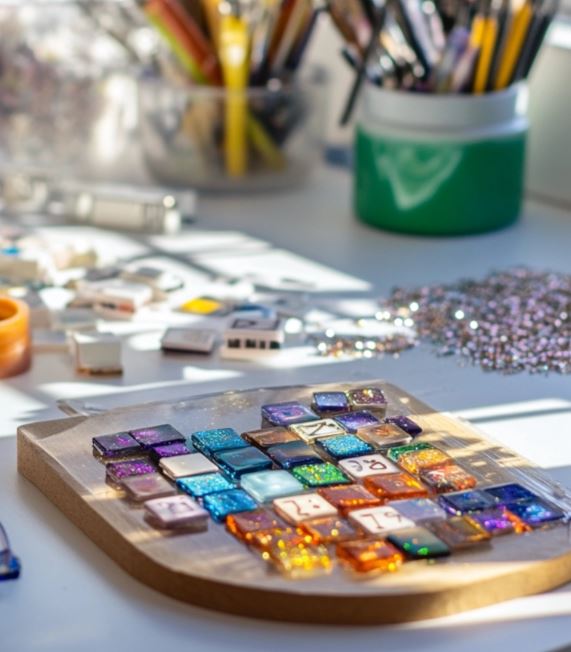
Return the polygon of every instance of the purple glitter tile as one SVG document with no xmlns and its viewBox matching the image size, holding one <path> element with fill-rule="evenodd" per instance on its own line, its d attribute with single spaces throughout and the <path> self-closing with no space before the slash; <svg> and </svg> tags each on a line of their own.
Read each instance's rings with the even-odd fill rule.
<svg viewBox="0 0 571 652">
<path fill-rule="evenodd" d="M 141 453 L 141 446 L 128 432 L 120 432 L 113 434 L 100 436 L 92 439 L 93 453 L 104 458 L 109 458 L 126 456 L 134 454 Z"/>
<path fill-rule="evenodd" d="M 150 447 L 150 456 L 155 462 L 165 457 L 171 457 L 188 454 L 194 452 L 194 447 L 189 447 L 187 443 L 179 442 L 175 442 L 175 443 Z"/>
<path fill-rule="evenodd" d="M 387 405 L 387 401 L 381 389 L 374 387 L 367 387 L 365 388 L 361 388 L 349 390 L 347 394 L 350 404 L 354 410 L 369 410 L 382 413 L 384 415 Z"/>
<path fill-rule="evenodd" d="M 516 525 L 514 522 L 514 517 L 509 515 L 503 508 L 495 508 L 478 512 L 474 512 L 469 515 L 469 518 L 476 523 L 493 536 L 498 536 L 512 533 L 516 531 Z"/>
<path fill-rule="evenodd" d="M 262 406 L 262 417 L 273 425 L 279 426 L 283 426 L 315 420 L 319 418 L 315 413 L 306 406 L 296 401 L 274 404 Z"/>
<path fill-rule="evenodd" d="M 403 430 L 408 434 L 414 437 L 419 436 L 422 432 L 422 428 L 414 421 L 408 417 L 403 415 L 398 415 L 400 416 L 395 416 L 386 418 L 384 422 L 393 424 L 397 426 Z"/>
<path fill-rule="evenodd" d="M 323 416 L 327 416 L 333 414 L 346 412 L 350 410 L 348 398 L 344 392 L 336 391 L 329 392 L 317 392 L 313 394 L 313 402 L 312 406 L 316 412 Z"/>
<path fill-rule="evenodd" d="M 155 426 L 133 430 L 130 433 L 134 439 L 140 443 L 144 448 L 148 448 L 161 445 L 165 445 L 177 442 L 185 442 L 186 438 L 177 430 L 169 424 L 164 424 Z"/>
<path fill-rule="evenodd" d="M 142 458 L 118 462 L 111 462 L 106 465 L 106 479 L 114 484 L 120 484 L 122 479 L 129 477 L 138 476 L 152 473 L 156 473 L 156 468 L 147 460 Z"/>
<path fill-rule="evenodd" d="M 380 420 L 370 412 L 366 411 L 357 411 L 335 416 L 334 419 L 344 428 L 349 432 L 355 433 L 360 429 L 380 424 Z"/>
</svg>

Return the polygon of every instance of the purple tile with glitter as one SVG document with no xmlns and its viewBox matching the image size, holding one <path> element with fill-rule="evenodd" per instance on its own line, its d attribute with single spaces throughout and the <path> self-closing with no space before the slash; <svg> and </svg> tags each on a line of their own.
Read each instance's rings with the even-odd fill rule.
<svg viewBox="0 0 571 652">
<path fill-rule="evenodd" d="M 516 502 L 522 500 L 533 500 L 539 497 L 521 485 L 514 483 L 488 488 L 486 492 L 494 498 L 497 503 L 502 504 Z"/>
<path fill-rule="evenodd" d="M 306 406 L 296 401 L 274 404 L 270 404 L 262 406 L 262 417 L 273 425 L 280 426 L 285 426 L 315 420 L 319 418 L 313 411 Z"/>
<path fill-rule="evenodd" d="M 194 447 L 186 442 L 174 442 L 176 443 L 154 446 L 149 451 L 152 460 L 157 461 L 165 457 L 171 457 L 188 454 L 194 452 Z"/>
<path fill-rule="evenodd" d="M 355 433 L 360 429 L 381 424 L 380 420 L 370 412 L 366 411 L 359 411 L 355 412 L 351 412 L 333 417 L 339 424 L 349 432 Z"/>
<path fill-rule="evenodd" d="M 141 453 L 141 446 L 128 432 L 120 432 L 113 434 L 100 436 L 92 439 L 92 444 L 94 453 L 99 456 L 105 458 L 109 458 L 126 456 Z"/>
<path fill-rule="evenodd" d="M 563 519 L 565 515 L 563 511 L 556 507 L 539 498 L 532 500 L 506 504 L 506 508 L 530 526 L 535 527 L 540 527 L 545 524 Z"/>
<path fill-rule="evenodd" d="M 445 495 L 439 496 L 439 502 L 444 509 L 450 513 L 456 515 L 461 515 L 475 511 L 490 509 L 497 506 L 496 500 L 484 491 L 476 489 L 474 490 L 452 493 Z"/>
<path fill-rule="evenodd" d="M 393 424 L 397 426 L 413 437 L 419 436 L 422 432 L 422 428 L 414 421 L 408 417 L 403 415 L 397 415 L 399 416 L 387 417 L 384 422 Z"/>
<path fill-rule="evenodd" d="M 106 465 L 106 479 L 111 482 L 116 484 L 120 484 L 121 480 L 125 478 L 153 473 L 156 473 L 156 468 L 146 459 L 141 458 L 118 462 L 111 462 Z"/>
<path fill-rule="evenodd" d="M 331 391 L 329 392 L 317 392 L 313 394 L 313 407 L 317 413 L 323 416 L 350 411 L 350 407 L 347 395 L 343 392 L 337 391 Z"/>
<path fill-rule="evenodd" d="M 493 536 L 496 536 L 513 533 L 516 529 L 513 517 L 510 519 L 504 508 L 495 508 L 471 513 L 469 517 Z"/>
<path fill-rule="evenodd" d="M 185 436 L 169 424 L 163 424 L 155 426 L 133 430 L 130 433 L 134 439 L 138 441 L 144 448 L 148 448 L 160 445 L 165 445 L 177 442 L 185 442 Z"/>
<path fill-rule="evenodd" d="M 374 387 L 368 387 L 364 388 L 349 390 L 347 394 L 350 404 L 353 409 L 359 410 L 364 409 L 382 413 L 383 417 L 385 412 L 387 404 L 387 401 L 384 394 L 380 388 Z"/>
</svg>

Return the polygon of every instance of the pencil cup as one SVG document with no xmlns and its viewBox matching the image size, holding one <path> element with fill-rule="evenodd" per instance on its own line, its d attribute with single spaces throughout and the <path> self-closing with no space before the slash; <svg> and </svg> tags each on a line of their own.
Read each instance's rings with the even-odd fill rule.
<svg viewBox="0 0 571 652">
<path fill-rule="evenodd" d="M 365 223 L 387 230 L 428 235 L 460 235 L 494 230 L 514 223 L 520 212 L 523 192 L 526 140 L 528 124 L 525 114 L 526 87 L 516 85 L 505 90 L 476 96 L 462 95 L 428 95 L 385 90 L 370 86 L 365 89 L 362 109 L 356 132 L 355 155 L 354 206 L 358 218 Z"/>
<path fill-rule="evenodd" d="M 172 82 L 154 77 L 141 79 L 139 83 L 139 101 L 142 144 L 146 165 L 152 176 L 159 182 L 180 187 L 191 187 L 202 190 L 239 192 L 287 188 L 305 180 L 320 157 L 322 147 L 326 82 L 321 71 L 316 70 L 289 87 L 280 84 L 264 87 L 254 87 L 238 93 L 221 87 L 199 86 L 177 86 Z"/>
</svg>

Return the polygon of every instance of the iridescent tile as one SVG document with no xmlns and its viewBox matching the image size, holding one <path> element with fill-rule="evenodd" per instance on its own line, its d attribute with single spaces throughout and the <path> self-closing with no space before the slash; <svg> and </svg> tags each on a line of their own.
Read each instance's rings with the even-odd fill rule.
<svg viewBox="0 0 571 652">
<path fill-rule="evenodd" d="M 501 506 L 496 508 L 470 513 L 467 517 L 470 521 L 474 522 L 487 531 L 492 537 L 515 533 L 524 533 L 532 529 L 520 519 Z"/>
<path fill-rule="evenodd" d="M 272 470 L 246 474 L 241 477 L 241 487 L 260 503 L 269 502 L 277 498 L 302 493 L 305 487 L 290 473 L 284 470 Z"/>
<path fill-rule="evenodd" d="M 362 409 L 372 411 L 384 417 L 387 405 L 387 401 L 383 392 L 380 388 L 374 387 L 370 387 L 368 388 L 361 388 L 349 390 L 347 394 L 351 407 L 356 410 L 360 410 Z"/>
<path fill-rule="evenodd" d="M 350 410 L 349 402 L 347 396 L 344 392 L 336 391 L 332 391 L 330 392 L 317 392 L 313 394 L 313 401 L 312 406 L 315 411 L 322 416 L 326 416 L 338 413 L 346 412 Z"/>
<path fill-rule="evenodd" d="M 217 453 L 214 457 L 215 460 L 227 475 L 233 479 L 237 479 L 246 474 L 253 473 L 269 469 L 272 467 L 272 460 L 260 450 L 252 446 L 244 448 Z"/>
<path fill-rule="evenodd" d="M 175 480 L 185 477 L 215 472 L 218 470 L 217 466 L 201 453 L 194 453 L 190 454 L 160 459 L 159 467 L 170 479 Z"/>
<path fill-rule="evenodd" d="M 333 419 L 322 419 L 301 424 L 294 424 L 290 426 L 291 431 L 295 433 L 298 437 L 307 443 L 313 442 L 321 438 L 332 437 L 336 435 L 340 435 L 345 434 L 345 430 Z"/>
<path fill-rule="evenodd" d="M 150 500 L 144 504 L 145 514 L 145 519 L 152 525 L 157 528 L 189 531 L 202 531 L 208 528 L 208 513 L 195 501 L 187 496 L 177 495 L 169 497 Z"/>
<path fill-rule="evenodd" d="M 373 447 L 354 434 L 347 434 L 339 436 L 331 437 L 317 441 L 316 447 L 322 451 L 331 458 L 338 460 L 364 455 L 373 452 Z"/>
<path fill-rule="evenodd" d="M 538 496 L 520 484 L 512 483 L 485 489 L 486 492 L 494 498 L 497 503 L 503 504 L 515 502 L 522 500 L 534 500 L 538 498 Z"/>
<path fill-rule="evenodd" d="M 144 475 L 156 472 L 156 467 L 147 460 L 143 458 L 135 459 L 117 462 L 111 462 L 106 464 L 106 481 L 115 486 L 120 485 L 122 480 L 126 478 L 140 475 Z"/>
<path fill-rule="evenodd" d="M 388 541 L 401 551 L 408 557 L 412 559 L 428 559 L 449 556 L 450 550 L 444 542 L 426 528 L 422 527 L 414 527 L 414 528 L 398 530 L 389 534 L 387 537 Z"/>
<path fill-rule="evenodd" d="M 231 514 L 255 510 L 258 506 L 254 499 L 241 489 L 233 489 L 226 491 L 206 495 L 203 500 L 204 507 L 208 510 L 214 520 L 218 522 L 222 522 Z"/>
<path fill-rule="evenodd" d="M 422 428 L 414 420 L 409 417 L 402 415 L 397 415 L 399 416 L 387 417 L 385 420 L 386 423 L 392 424 L 398 426 L 402 430 L 413 437 L 419 436 L 422 432 Z"/>
<path fill-rule="evenodd" d="M 475 487 L 477 483 L 477 479 L 457 464 L 449 464 L 442 467 L 423 470 L 420 473 L 420 478 L 429 488 L 438 493 L 443 493 L 467 490 Z"/>
<path fill-rule="evenodd" d="M 247 542 L 252 541 L 255 533 L 262 531 L 273 530 L 284 527 L 284 523 L 271 511 L 263 509 L 257 509 L 257 510 L 233 514 L 229 515 L 226 520 L 226 526 L 230 533 L 240 540 Z"/>
<path fill-rule="evenodd" d="M 312 464 L 297 466 L 291 471 L 295 478 L 308 487 L 321 487 L 339 484 L 349 484 L 351 481 L 341 470 L 331 463 L 322 463 L 318 464 Z"/>
<path fill-rule="evenodd" d="M 378 453 L 369 455 L 346 459 L 339 461 L 339 467 L 346 473 L 353 478 L 357 480 L 373 475 L 398 473 L 399 469 L 395 465 Z"/>
<path fill-rule="evenodd" d="M 229 490 L 236 486 L 220 473 L 215 472 L 187 477 L 179 478 L 176 483 L 180 490 L 195 498 L 202 498 L 207 495 Z"/>
<path fill-rule="evenodd" d="M 113 434 L 100 436 L 92 439 L 93 452 L 97 456 L 106 459 L 125 456 L 142 453 L 141 445 L 127 432 L 121 432 Z"/>
<path fill-rule="evenodd" d="M 157 462 L 164 457 L 173 457 L 181 455 L 187 455 L 195 451 L 193 449 L 188 447 L 187 443 L 180 442 L 164 445 L 154 446 L 149 449 L 150 458 Z"/>
<path fill-rule="evenodd" d="M 317 493 L 309 493 L 300 495 L 282 498 L 277 499 L 273 501 L 273 506 L 276 512 L 289 523 L 296 525 L 308 520 L 318 518 L 333 516 L 337 516 L 337 509 Z"/>
<path fill-rule="evenodd" d="M 291 431 L 283 427 L 275 427 L 242 433 L 243 438 L 251 444 L 263 449 L 282 444 L 299 441 L 299 438 Z"/>
<path fill-rule="evenodd" d="M 322 462 L 322 458 L 308 445 L 301 441 L 297 441 L 267 448 L 266 452 L 271 459 L 278 465 L 286 469 L 290 469 L 296 466 Z"/>
<path fill-rule="evenodd" d="M 134 502 L 142 502 L 156 498 L 160 498 L 175 495 L 177 490 L 159 473 L 152 473 L 139 476 L 134 476 L 126 478 L 122 481 L 122 486 L 126 493 L 128 498 Z"/>
<path fill-rule="evenodd" d="M 385 450 L 392 447 L 409 444 L 412 440 L 411 436 L 394 424 L 383 423 L 359 429 L 357 433 L 360 437 L 367 441 L 377 449 L 381 450 Z"/>
<path fill-rule="evenodd" d="M 520 501 L 516 503 L 507 503 L 506 508 L 513 514 L 529 525 L 534 528 L 564 519 L 566 514 L 557 507 L 537 497 L 536 499 L 527 501 Z"/>
<path fill-rule="evenodd" d="M 358 411 L 354 412 L 351 412 L 335 416 L 335 420 L 348 432 L 352 433 L 356 433 L 360 430 L 367 427 L 380 425 L 380 420 L 369 411 Z"/>
<path fill-rule="evenodd" d="M 191 436 L 192 443 L 197 450 L 210 457 L 219 452 L 247 447 L 248 445 L 233 428 L 221 428 L 195 432 Z"/>
<path fill-rule="evenodd" d="M 342 542 L 337 545 L 336 552 L 337 556 L 343 563 L 347 567 L 354 572 L 359 573 L 384 572 L 393 572 L 397 571 L 404 561 L 404 557 L 402 553 L 389 543 L 383 540 L 374 541 L 366 540 L 351 541 Z"/>
<path fill-rule="evenodd" d="M 398 473 L 394 474 L 390 474 L 365 477 L 364 484 L 367 489 L 376 496 L 380 498 L 385 502 L 402 499 L 423 498 L 429 496 L 426 488 L 416 479 L 406 473 Z"/>
<path fill-rule="evenodd" d="M 163 424 L 161 425 L 132 430 L 130 432 L 131 436 L 145 448 L 179 442 L 185 443 L 185 436 L 169 424 Z"/>
<path fill-rule="evenodd" d="M 304 522 L 302 526 L 312 537 L 316 543 L 325 544 L 329 544 L 344 541 L 357 539 L 361 534 L 345 520 L 334 517 L 328 517 Z"/>
<path fill-rule="evenodd" d="M 291 579 L 303 579 L 329 573 L 332 569 L 333 565 L 328 551 L 326 547 L 322 545 L 309 545 L 307 546 L 296 546 L 288 548 L 283 548 L 280 546 L 271 546 L 265 554 L 267 558 L 279 572 Z"/>
<path fill-rule="evenodd" d="M 388 533 L 403 528 L 408 528 L 413 527 L 415 523 L 400 513 L 392 507 L 388 505 L 383 505 L 364 509 L 356 510 L 349 513 L 348 518 L 351 523 L 356 526 L 368 535 L 380 536 L 384 536 Z"/>
<path fill-rule="evenodd" d="M 403 455 L 421 450 L 425 450 L 434 449 L 435 447 L 431 444 L 424 442 L 416 442 L 411 444 L 390 448 L 386 453 L 387 457 L 393 462 L 398 463 L 400 457 Z"/>
<path fill-rule="evenodd" d="M 425 498 L 402 500 L 392 502 L 390 505 L 402 514 L 418 524 L 429 520 L 444 519 L 447 517 L 447 512 L 438 505 L 432 500 Z"/>
<path fill-rule="evenodd" d="M 318 490 L 318 493 L 341 512 L 344 516 L 353 510 L 380 505 L 381 501 L 360 485 L 350 484 L 352 485 L 345 485 L 326 487 Z"/>
<path fill-rule="evenodd" d="M 411 474 L 418 475 L 421 471 L 454 463 L 454 461 L 447 453 L 435 448 L 416 451 L 400 455 L 397 463 L 402 468 Z"/>
<path fill-rule="evenodd" d="M 292 424 L 301 423 L 318 419 L 318 416 L 306 406 L 296 401 L 287 402 L 262 406 L 262 417 L 268 422 L 273 425 L 280 426 L 288 426 Z"/>
<path fill-rule="evenodd" d="M 445 494 L 439 497 L 439 502 L 444 509 L 451 514 L 457 515 L 461 515 L 476 511 L 488 509 L 495 507 L 496 503 L 494 499 L 482 490 L 475 490 Z"/>
<path fill-rule="evenodd" d="M 452 516 L 445 520 L 439 520 L 431 522 L 428 526 L 431 531 L 440 539 L 446 543 L 451 550 L 459 550 L 486 543 L 491 539 L 491 535 L 478 524 L 466 517 L 462 516 Z"/>
</svg>

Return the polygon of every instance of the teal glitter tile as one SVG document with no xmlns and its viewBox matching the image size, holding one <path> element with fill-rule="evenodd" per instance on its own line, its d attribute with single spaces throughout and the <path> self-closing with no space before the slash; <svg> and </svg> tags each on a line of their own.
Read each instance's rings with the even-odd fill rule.
<svg viewBox="0 0 571 652">
<path fill-rule="evenodd" d="M 564 512 L 556 507 L 539 498 L 534 498 L 536 499 L 505 504 L 508 510 L 530 526 L 536 528 L 549 523 L 561 520 L 565 517 Z"/>
<path fill-rule="evenodd" d="M 191 441 L 195 448 L 202 452 L 207 456 L 211 456 L 219 452 L 234 449 L 244 448 L 249 446 L 235 430 L 231 428 L 222 428 L 203 431 L 199 431 L 192 434 Z"/>
<path fill-rule="evenodd" d="M 392 461 L 397 463 L 400 456 L 408 453 L 415 452 L 420 450 L 431 449 L 435 448 L 434 446 L 428 443 L 422 442 L 412 444 L 390 448 L 386 453 L 387 457 Z"/>
<path fill-rule="evenodd" d="M 251 473 L 266 470 L 272 468 L 272 461 L 268 456 L 258 449 L 250 445 L 249 447 L 217 453 L 214 457 L 214 460 L 230 478 L 236 479 L 247 473 Z"/>
<path fill-rule="evenodd" d="M 307 487 L 320 487 L 341 484 L 348 484 L 352 482 L 343 472 L 334 465 L 329 463 L 322 463 L 320 464 L 309 464 L 296 467 L 292 470 L 292 474 Z"/>
<path fill-rule="evenodd" d="M 320 440 L 316 443 L 316 447 L 332 458 L 338 460 L 367 454 L 374 450 L 372 446 L 364 441 L 356 435 L 349 434 L 332 437 Z"/>
<path fill-rule="evenodd" d="M 243 475 L 241 479 L 241 487 L 260 503 L 268 502 L 281 497 L 288 496 L 304 492 L 304 487 L 290 472 L 283 470 L 274 470 L 272 471 L 265 471 Z"/>
<path fill-rule="evenodd" d="M 451 551 L 445 543 L 424 527 L 413 527 L 394 531 L 387 536 L 387 540 L 412 559 L 427 559 L 448 556 Z"/>
<path fill-rule="evenodd" d="M 202 498 L 207 495 L 229 490 L 236 486 L 220 473 L 209 473 L 190 477 L 182 478 L 177 481 L 177 486 L 184 492 L 195 498 Z"/>
<path fill-rule="evenodd" d="M 210 514 L 213 519 L 218 522 L 223 522 L 228 515 L 243 512 L 256 510 L 258 506 L 255 500 L 247 493 L 241 489 L 233 489 L 227 491 L 206 495 L 203 500 L 204 507 Z"/>
</svg>

